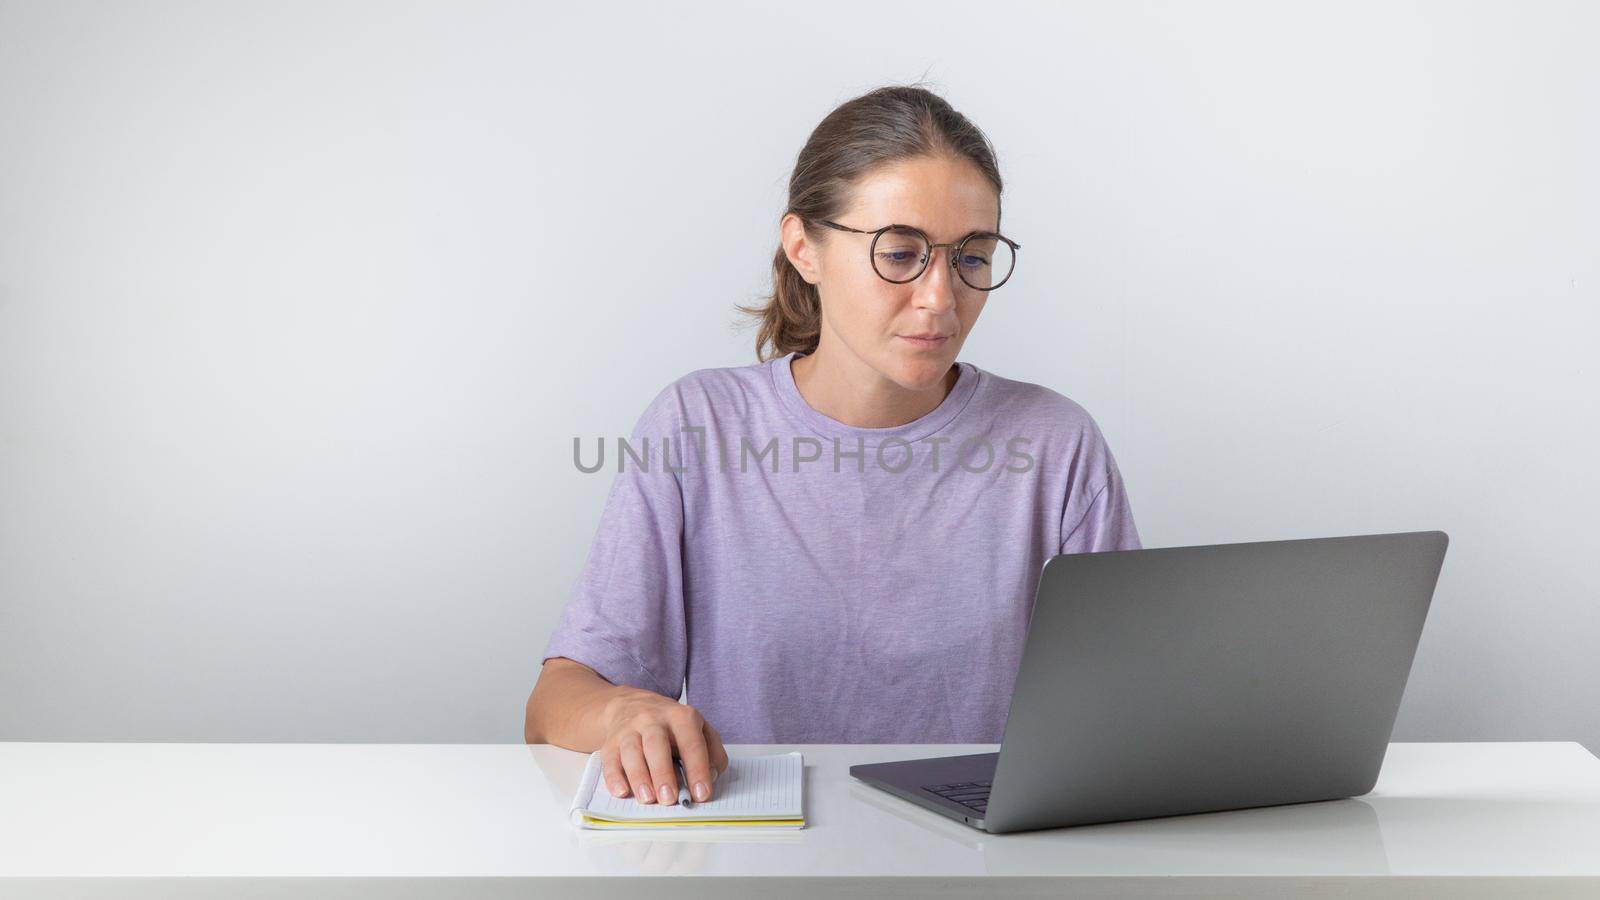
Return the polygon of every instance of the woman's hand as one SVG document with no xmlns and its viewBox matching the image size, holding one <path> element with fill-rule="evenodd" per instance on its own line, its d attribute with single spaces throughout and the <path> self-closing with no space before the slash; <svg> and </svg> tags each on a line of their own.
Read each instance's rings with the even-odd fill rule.
<svg viewBox="0 0 1600 900">
<path fill-rule="evenodd" d="M 679 794 L 673 757 L 681 759 L 690 787 L 690 796 L 697 801 L 709 801 L 715 778 L 728 767 L 728 757 L 718 733 L 693 707 L 644 689 L 630 689 L 607 701 L 605 713 L 605 740 L 600 750 L 603 779 L 614 797 L 635 796 L 637 803 L 677 804 Z"/>
</svg>

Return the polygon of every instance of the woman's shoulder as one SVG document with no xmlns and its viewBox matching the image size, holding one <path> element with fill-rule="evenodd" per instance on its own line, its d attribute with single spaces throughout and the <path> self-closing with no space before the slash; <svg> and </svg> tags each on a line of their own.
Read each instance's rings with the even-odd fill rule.
<svg viewBox="0 0 1600 900">
<path fill-rule="evenodd" d="M 1095 418 L 1085 406 L 1059 391 L 1044 385 L 990 374 L 991 378 L 994 416 L 992 427 L 1014 437 L 1026 437 L 1031 454 L 1066 472 L 1103 473 L 1115 469 L 1116 465 L 1109 443 Z"/>
<path fill-rule="evenodd" d="M 640 416 L 640 426 L 656 430 L 666 426 L 675 432 L 679 427 L 706 424 L 712 411 L 720 418 L 746 416 L 754 406 L 764 403 L 771 392 L 769 361 L 743 365 L 697 368 L 674 379 L 659 390 Z"/>
<path fill-rule="evenodd" d="M 1088 435 L 1099 436 L 1099 428 L 1093 416 L 1085 406 L 1059 391 L 1045 385 L 1006 377 L 985 369 L 989 398 L 988 404 L 997 420 L 1003 420 L 1011 424 L 1064 435 Z"/>
</svg>

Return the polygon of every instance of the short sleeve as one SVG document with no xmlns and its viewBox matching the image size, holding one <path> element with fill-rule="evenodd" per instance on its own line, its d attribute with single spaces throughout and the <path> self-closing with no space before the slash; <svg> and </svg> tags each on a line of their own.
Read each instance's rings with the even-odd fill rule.
<svg viewBox="0 0 1600 900">
<path fill-rule="evenodd" d="M 681 695 L 687 664 L 687 646 L 682 543 L 684 529 L 682 487 L 677 470 L 684 467 L 684 436 L 673 432 L 670 388 L 657 397 L 636 424 L 628 443 L 633 455 L 624 452 L 621 442 L 606 442 L 605 465 L 614 475 L 597 531 L 582 570 L 545 649 L 543 659 L 560 656 L 582 663 L 613 683 L 640 687 L 677 700 Z M 674 439 L 670 453 L 665 452 L 668 438 Z"/>
<path fill-rule="evenodd" d="M 1072 480 L 1064 508 L 1060 554 L 1070 554 L 1143 549 L 1134 519 L 1126 487 L 1116 462 L 1098 427 L 1090 427 L 1081 446 L 1081 455 L 1073 469 L 1081 474 Z"/>
</svg>

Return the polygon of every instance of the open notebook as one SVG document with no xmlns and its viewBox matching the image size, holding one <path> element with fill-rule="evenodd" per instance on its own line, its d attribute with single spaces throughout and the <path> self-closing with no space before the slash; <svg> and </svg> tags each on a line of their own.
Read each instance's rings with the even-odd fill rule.
<svg viewBox="0 0 1600 900">
<path fill-rule="evenodd" d="M 614 798 L 601 780 L 602 768 L 598 752 L 590 755 L 569 814 L 574 825 L 587 829 L 623 829 L 673 827 L 720 828 L 804 828 L 802 795 L 803 761 L 801 752 L 793 752 L 756 756 L 730 756 L 729 767 L 716 778 L 712 800 L 685 805 L 640 804 L 630 797 Z"/>
</svg>

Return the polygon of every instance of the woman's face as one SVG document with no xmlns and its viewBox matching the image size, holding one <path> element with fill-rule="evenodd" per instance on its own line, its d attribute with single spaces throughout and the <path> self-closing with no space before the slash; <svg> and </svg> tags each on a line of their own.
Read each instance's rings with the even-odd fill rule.
<svg viewBox="0 0 1600 900">
<path fill-rule="evenodd" d="M 987 293 L 967 286 L 949 265 L 953 247 L 937 248 L 920 276 L 904 285 L 885 281 L 875 272 L 869 254 L 873 236 L 843 232 L 819 226 L 821 241 L 806 236 L 793 215 L 784 221 L 784 243 L 791 261 L 807 281 L 818 286 L 822 308 L 822 343 L 833 343 L 830 353 L 844 350 L 888 379 L 910 390 L 932 390 L 949 371 L 985 304 Z M 990 182 L 966 159 L 923 157 L 884 166 L 857 183 L 852 205 L 831 221 L 869 232 L 890 224 L 908 224 L 923 230 L 933 243 L 954 243 L 973 231 L 996 231 L 999 200 Z M 931 345 L 907 338 L 929 333 L 945 338 Z"/>
</svg>

